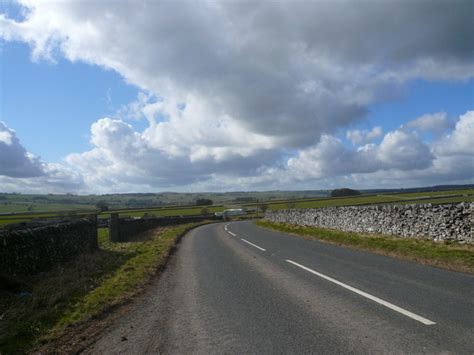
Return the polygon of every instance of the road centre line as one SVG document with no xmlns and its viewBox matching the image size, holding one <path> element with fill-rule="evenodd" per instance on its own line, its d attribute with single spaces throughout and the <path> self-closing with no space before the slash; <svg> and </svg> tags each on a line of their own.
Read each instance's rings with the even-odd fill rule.
<svg viewBox="0 0 474 355">
<path fill-rule="evenodd" d="M 235 237 L 236 235 L 236 234 L 228 230 L 228 227 L 230 223 L 229 223 L 225 225 L 224 228 L 226 232 Z"/>
<path fill-rule="evenodd" d="M 266 249 L 262 248 L 259 246 L 246 240 L 242 238 L 241 239 L 241 240 L 250 245 L 253 246 L 258 249 L 262 251 L 266 251 Z"/>
<path fill-rule="evenodd" d="M 287 262 L 296 266 L 300 268 L 324 279 L 331 282 L 343 287 L 353 292 L 371 300 L 393 310 L 402 314 L 408 317 L 418 321 L 426 325 L 435 325 L 436 323 L 430 320 L 397 306 L 392 304 L 377 297 L 369 294 L 354 287 L 350 286 L 330 277 L 325 275 L 318 272 L 293 261 L 286 259 Z"/>
</svg>

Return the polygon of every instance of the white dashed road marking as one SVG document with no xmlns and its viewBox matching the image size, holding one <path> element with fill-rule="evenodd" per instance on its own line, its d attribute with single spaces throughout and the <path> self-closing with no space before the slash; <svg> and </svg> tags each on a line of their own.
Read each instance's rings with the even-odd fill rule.
<svg viewBox="0 0 474 355">
<path fill-rule="evenodd" d="M 259 246 L 246 240 L 242 238 L 241 239 L 241 240 L 250 245 L 262 251 L 266 251 L 266 249 L 262 248 Z"/>
</svg>

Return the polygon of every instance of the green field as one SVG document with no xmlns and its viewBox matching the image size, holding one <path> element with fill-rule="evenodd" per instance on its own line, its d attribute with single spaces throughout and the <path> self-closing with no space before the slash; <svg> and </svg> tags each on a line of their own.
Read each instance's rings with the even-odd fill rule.
<svg viewBox="0 0 474 355">
<path fill-rule="evenodd" d="M 343 206 L 352 206 L 374 204 L 403 204 L 426 203 L 437 204 L 467 202 L 474 202 L 474 189 L 462 189 L 458 190 L 439 191 L 429 192 L 368 194 L 350 197 L 340 197 L 336 198 L 324 197 L 316 197 L 304 199 L 272 200 L 258 203 L 259 210 L 262 210 L 262 204 L 266 209 L 273 210 L 295 208 L 317 208 Z M 181 216 L 198 215 L 204 212 L 211 213 L 222 211 L 228 208 L 240 208 L 257 209 L 257 203 L 237 203 L 217 204 L 210 206 L 198 206 L 194 205 L 159 207 L 136 209 L 125 209 L 113 210 L 99 214 L 99 218 L 109 218 L 111 212 L 115 212 L 119 213 L 120 217 L 143 217 L 145 214 L 157 216 Z M 7 215 L 0 215 L 0 227 L 13 223 L 27 222 L 39 218 L 58 218 L 62 216 L 83 216 L 97 210 L 90 210 L 84 211 L 83 209 L 76 211 L 46 212 L 15 213 Z"/>
<path fill-rule="evenodd" d="M 179 207 L 194 205 L 197 199 L 211 199 L 216 205 L 249 202 L 259 200 L 281 200 L 311 198 L 326 196 L 330 193 L 326 190 L 313 190 L 311 191 L 269 191 L 231 192 L 213 193 L 209 192 L 195 193 L 176 193 L 172 192 L 150 193 L 135 193 L 96 195 L 52 194 L 42 195 L 36 194 L 0 193 L 0 214 L 4 213 L 47 212 L 96 210 L 96 206 L 99 201 L 105 201 L 111 210 L 146 208 Z"/>
<path fill-rule="evenodd" d="M 397 194 L 363 195 L 351 197 L 328 198 L 316 199 L 294 200 L 283 202 L 267 202 L 268 209 L 273 210 L 292 208 L 317 208 L 343 206 L 351 206 L 373 204 L 404 204 L 425 203 L 438 204 L 449 203 L 470 202 L 474 202 L 474 189 L 468 189 L 466 190 L 457 190 L 430 192 Z"/>
</svg>

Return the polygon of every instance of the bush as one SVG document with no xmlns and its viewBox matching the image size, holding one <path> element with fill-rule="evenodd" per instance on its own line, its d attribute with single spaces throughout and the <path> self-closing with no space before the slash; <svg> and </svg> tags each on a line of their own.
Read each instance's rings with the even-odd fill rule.
<svg viewBox="0 0 474 355">
<path fill-rule="evenodd" d="M 202 199 L 197 199 L 196 201 L 196 205 L 199 206 L 212 205 L 213 203 L 214 202 L 210 199 L 200 198 Z"/>
<path fill-rule="evenodd" d="M 109 206 L 107 202 L 103 200 L 96 202 L 96 206 L 100 211 L 101 212 L 107 211 L 109 210 Z"/>
<path fill-rule="evenodd" d="M 352 196 L 356 196 L 361 194 L 360 191 L 347 188 L 343 188 L 339 189 L 336 189 L 331 192 L 331 197 L 335 197 Z"/>
<path fill-rule="evenodd" d="M 260 204 L 259 204 L 257 208 L 263 213 L 265 213 L 267 211 L 268 207 L 269 207 L 267 203 L 262 203 Z"/>
</svg>

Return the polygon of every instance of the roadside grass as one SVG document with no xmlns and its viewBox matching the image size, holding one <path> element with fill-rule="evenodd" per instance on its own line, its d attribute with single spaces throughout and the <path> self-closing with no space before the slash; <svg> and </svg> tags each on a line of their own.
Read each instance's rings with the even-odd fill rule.
<svg viewBox="0 0 474 355">
<path fill-rule="evenodd" d="M 125 243 L 111 243 L 108 239 L 108 228 L 99 228 L 99 239 L 100 249 L 92 254 L 83 254 L 71 261 L 41 274 L 12 280 L 8 290 L 3 286 L 10 283 L 0 278 L 0 298 L 0 354 L 25 353 L 42 345 L 53 342 L 76 325 L 82 324 L 125 302 L 142 290 L 156 272 L 165 264 L 167 256 L 180 235 L 190 228 L 199 224 L 188 224 L 179 226 L 155 230 L 143 235 L 139 240 Z"/>
<path fill-rule="evenodd" d="M 417 239 L 404 239 L 381 235 L 366 234 L 346 232 L 335 230 L 312 227 L 299 226 L 282 223 L 276 223 L 264 220 L 256 221 L 258 226 L 303 237 L 304 238 L 318 240 L 348 247 L 365 250 L 433 266 L 444 268 L 455 271 L 465 272 L 474 274 L 474 246 L 470 245 L 461 245 L 453 243 L 443 243 Z"/>
</svg>

